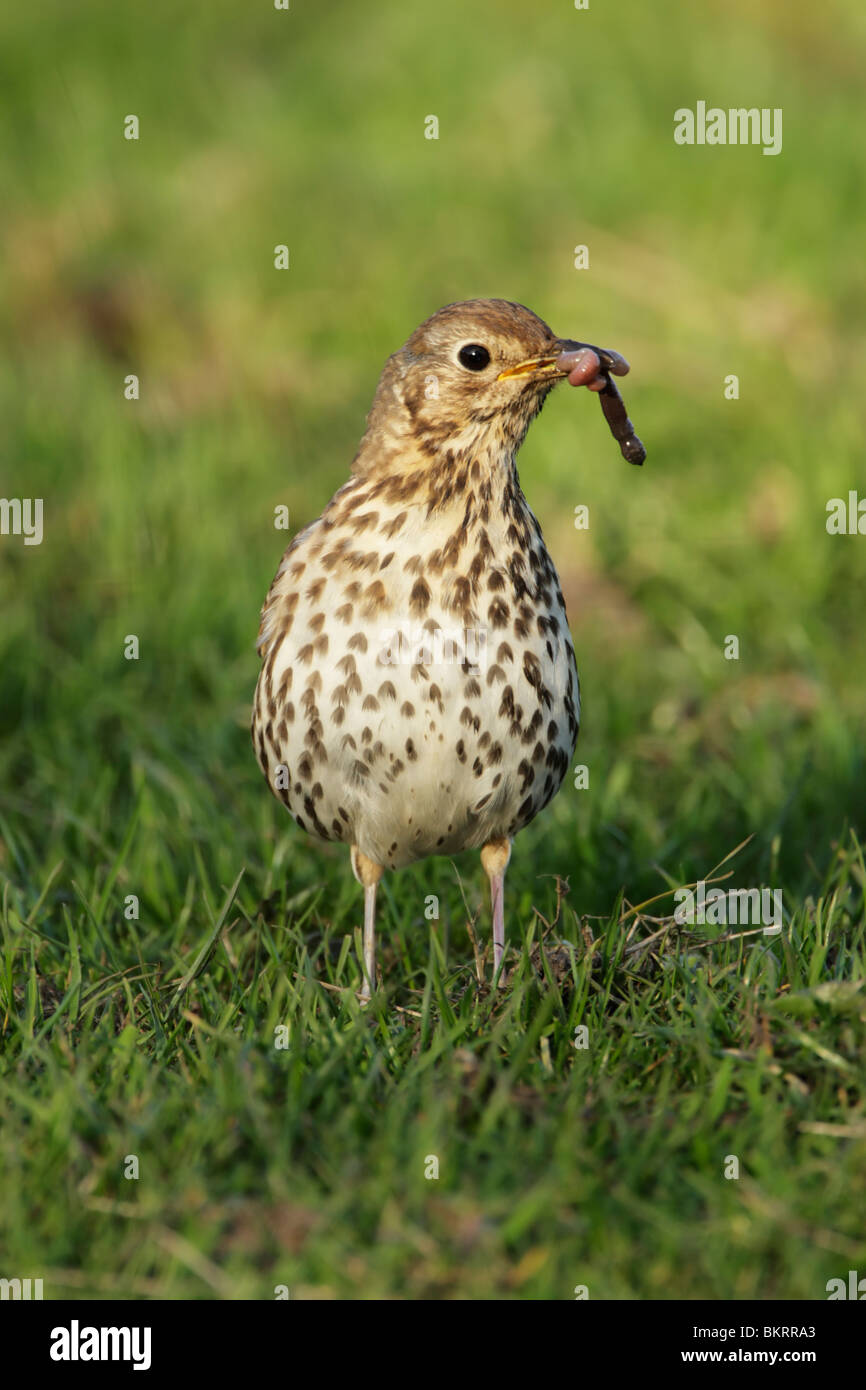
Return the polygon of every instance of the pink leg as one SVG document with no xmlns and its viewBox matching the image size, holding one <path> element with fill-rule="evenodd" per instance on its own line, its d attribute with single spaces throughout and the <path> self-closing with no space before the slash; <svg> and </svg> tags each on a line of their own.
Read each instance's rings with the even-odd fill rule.
<svg viewBox="0 0 866 1390">
<path fill-rule="evenodd" d="M 369 1002 L 372 990 L 376 988 L 375 910 L 376 888 L 383 871 L 381 867 L 353 845 L 351 849 L 351 863 L 353 872 L 357 880 L 364 887 L 364 920 L 362 972 L 363 980 L 360 997 L 362 1005 Z"/>
<path fill-rule="evenodd" d="M 498 972 L 504 955 L 504 872 L 491 878 L 491 898 L 494 956 L 494 976 Z"/>
<path fill-rule="evenodd" d="M 364 979 L 361 992 L 361 1000 L 364 1004 L 370 999 L 371 989 L 375 988 L 376 976 L 375 917 L 376 882 L 364 887 L 364 900 L 365 904 L 363 949 L 364 953 L 363 967 L 364 971 Z"/>
<path fill-rule="evenodd" d="M 499 973 L 504 954 L 505 944 L 504 911 L 504 885 L 506 869 L 510 858 L 511 848 L 510 839 L 491 842 L 483 847 L 481 854 L 482 865 L 490 881 L 494 956 L 494 978 Z"/>
</svg>

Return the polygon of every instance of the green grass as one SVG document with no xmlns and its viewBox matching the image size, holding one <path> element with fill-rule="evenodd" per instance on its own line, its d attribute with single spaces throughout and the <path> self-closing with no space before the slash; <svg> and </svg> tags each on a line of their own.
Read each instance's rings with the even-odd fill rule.
<svg viewBox="0 0 866 1390">
<path fill-rule="evenodd" d="M 866 30 L 856 2 L 668 5 L 664 21 L 640 0 L 582 11 L 489 0 L 473 7 L 294 3 L 288 13 L 216 2 L 184 15 L 163 1 L 133 12 L 102 3 L 9 10 L 0 22 L 4 192 L 0 495 L 45 498 L 44 543 L 0 535 L 0 1276 L 44 1277 L 46 1297 L 269 1298 L 281 1283 L 296 1297 L 567 1298 L 582 1284 L 593 1298 L 823 1298 L 826 1280 L 865 1266 L 866 688 L 863 612 L 866 539 L 826 534 L 826 501 L 864 484 L 858 394 L 866 366 L 862 248 L 866 159 L 857 120 Z M 563 333 L 619 348 L 634 365 L 623 394 L 650 455 L 643 471 L 625 466 L 586 393 L 554 396 L 520 454 L 521 479 L 563 580 L 581 671 L 587 791 L 570 786 L 515 844 L 506 892 L 510 977 L 505 990 L 478 989 L 471 935 L 486 946 L 490 924 L 478 857 L 429 861 L 385 880 L 380 897 L 382 989 L 367 1012 L 355 1000 L 360 899 L 343 849 L 301 836 L 266 790 L 248 740 L 258 609 L 287 537 L 272 526 L 275 506 L 289 505 L 293 531 L 317 514 L 346 474 L 383 359 L 438 305 L 482 293 L 523 300 Z M 774 938 L 666 926 L 673 890 L 725 862 L 726 884 L 782 889 L 785 929 Z M 784 108 L 784 153 L 674 146 L 673 110 L 698 101 Z M 140 115 L 140 142 L 121 139 L 126 114 Z M 273 270 L 273 247 L 290 245 L 291 270 Z M 140 375 L 141 400 L 123 400 L 127 373 Z M 590 245 L 590 270 L 572 269 L 577 243 Z M 440 140 L 422 138 L 427 114 L 439 115 Z M 588 532 L 571 524 L 579 503 L 591 508 Z M 728 373 L 740 376 L 740 400 L 723 398 Z M 740 660 L 723 657 L 727 635 L 739 636 Z M 123 659 L 127 634 L 140 640 L 139 660 Z"/>
</svg>

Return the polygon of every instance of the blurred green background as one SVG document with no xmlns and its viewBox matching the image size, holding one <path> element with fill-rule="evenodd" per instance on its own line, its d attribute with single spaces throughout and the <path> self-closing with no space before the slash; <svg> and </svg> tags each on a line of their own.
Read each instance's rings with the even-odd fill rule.
<svg viewBox="0 0 866 1390">
<path fill-rule="evenodd" d="M 863 1195 L 862 1015 L 825 1019 L 840 1072 L 807 1047 L 806 1120 L 855 1126 L 852 1140 L 816 1140 L 796 1159 L 773 1086 L 783 1086 L 768 1029 L 753 1085 L 754 979 L 732 989 L 724 1045 L 743 1052 L 717 1106 L 735 1134 L 747 1111 L 767 1166 L 748 1203 L 704 1179 L 717 1159 L 694 1142 L 694 1117 L 727 1062 L 701 1040 L 638 1084 L 686 1016 L 673 986 L 670 1019 L 622 1054 L 619 1077 L 568 1049 L 576 1005 L 553 1015 L 552 1073 L 539 1055 L 533 988 L 483 1018 L 448 984 L 422 1009 L 441 1069 L 421 1068 L 411 1024 L 368 1026 L 309 981 L 297 996 L 290 975 L 358 924 L 359 904 L 343 850 L 304 839 L 266 791 L 247 739 L 259 607 L 287 538 L 272 523 L 281 503 L 299 530 L 345 479 L 382 364 L 423 318 L 448 301 L 489 294 L 525 302 L 561 333 L 617 348 L 633 365 L 623 393 L 650 457 L 642 471 L 626 466 L 588 394 L 555 393 L 519 456 L 522 483 L 562 578 L 581 672 L 587 792 L 569 787 L 517 843 L 508 882 L 510 940 L 555 908 L 552 873 L 569 877 L 573 912 L 617 923 L 620 891 L 632 902 L 704 875 L 748 835 L 735 882 L 781 886 L 805 956 L 780 955 L 770 991 L 861 977 L 863 864 L 854 838 L 864 830 L 864 538 L 827 535 L 826 501 L 866 484 L 863 453 L 866 12 L 856 0 L 672 3 L 406 3 L 156 4 L 7 7 L 0 21 L 2 243 L 0 496 L 44 498 L 44 543 L 0 536 L 0 878 L 3 884 L 3 1024 L 8 1058 L 2 1272 L 46 1272 L 53 1295 L 265 1296 L 274 1279 L 312 1296 L 565 1297 L 582 1281 L 595 1297 L 823 1297 L 823 1281 L 858 1252 L 853 1186 Z M 472 960 L 454 868 L 435 860 L 391 879 L 383 904 L 384 975 L 403 1005 L 433 956 L 423 895 L 440 894 L 449 971 Z M 672 113 L 697 103 L 784 109 L 784 148 L 676 146 Z M 166 1016 L 159 993 L 190 966 L 240 868 L 239 921 L 186 998 L 198 1024 Z M 546 1119 L 531 1140 L 484 1087 L 457 1103 L 467 1066 L 458 1053 L 512 1061 L 495 1086 L 533 1088 Z M 409 1137 L 462 1155 L 428 1211 L 402 1165 Z M 149 1152 L 149 1206 L 131 1223 L 120 1156 Z M 307 1043 L 286 1075 L 269 1055 L 268 1027 L 291 1014 Z M 457 865 L 487 940 L 482 875 L 468 856 Z M 614 1154 L 631 1152 L 655 1174 L 604 1184 Z M 664 1102 L 673 1117 L 663 1157 L 641 1128 Z M 834 954 L 814 920 L 824 893 L 847 947 Z M 629 1096 L 638 1116 L 630 1141 L 617 1130 Z M 814 1238 L 826 1202 L 837 1242 Z M 570 1221 L 597 1185 L 598 1216 Z M 711 980 L 696 1035 L 714 1026 Z M 140 896 L 140 921 L 123 920 L 123 897 Z M 683 1163 L 699 1174 L 681 1211 Z M 123 660 L 125 635 L 139 636 L 140 660 Z M 568 1166 L 573 1140 L 584 1156 L 583 1181 Z M 140 377 L 140 400 L 123 398 L 127 373 Z M 599 1028 L 612 1026 L 610 992 L 599 1003 Z M 590 507 L 589 531 L 573 528 L 576 505 Z M 127 115 L 140 118 L 139 141 L 122 138 Z M 291 268 L 274 270 L 274 246 L 285 243 Z M 739 637 L 740 660 L 723 659 L 727 635 Z M 586 244 L 590 268 L 574 269 L 574 247 Z M 739 400 L 724 399 L 727 375 L 739 376 Z"/>
</svg>

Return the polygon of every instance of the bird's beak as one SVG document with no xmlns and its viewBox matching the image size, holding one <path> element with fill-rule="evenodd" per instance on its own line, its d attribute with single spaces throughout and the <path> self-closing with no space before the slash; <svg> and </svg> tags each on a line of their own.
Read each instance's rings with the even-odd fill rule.
<svg viewBox="0 0 866 1390">
<path fill-rule="evenodd" d="M 549 354 L 530 358 L 509 367 L 499 373 L 497 380 L 509 379 L 528 376 L 549 377 L 557 379 L 567 374 L 557 367 L 558 352 L 553 351 Z"/>
<path fill-rule="evenodd" d="M 623 375 L 629 371 L 628 363 L 617 353 L 588 344 L 568 339 L 554 340 L 547 353 L 523 361 L 505 369 L 498 376 L 497 380 L 528 376 L 555 381 L 568 377 L 572 385 L 586 384 L 601 390 L 608 373 Z"/>
</svg>

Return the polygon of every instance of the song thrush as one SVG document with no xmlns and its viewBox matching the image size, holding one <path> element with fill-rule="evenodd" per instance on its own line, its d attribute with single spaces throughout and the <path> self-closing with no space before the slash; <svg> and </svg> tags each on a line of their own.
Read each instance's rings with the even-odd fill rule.
<svg viewBox="0 0 866 1390">
<path fill-rule="evenodd" d="M 258 646 L 263 662 L 255 695 L 252 734 L 262 771 L 303 831 L 350 846 L 352 869 L 365 893 L 363 998 L 375 987 L 375 895 L 382 872 L 428 856 L 478 848 L 491 890 L 495 974 L 504 952 L 503 886 L 513 838 L 552 799 L 564 779 L 578 734 L 579 694 L 577 670 L 559 579 L 518 479 L 514 455 L 553 385 L 562 378 L 604 393 L 603 405 L 625 453 L 637 443 L 609 375 L 629 370 L 619 355 L 555 336 L 539 317 L 519 304 L 493 299 L 450 304 L 427 319 L 385 364 L 350 476 L 317 518 L 294 538 L 283 557 L 262 609 Z"/>
</svg>

